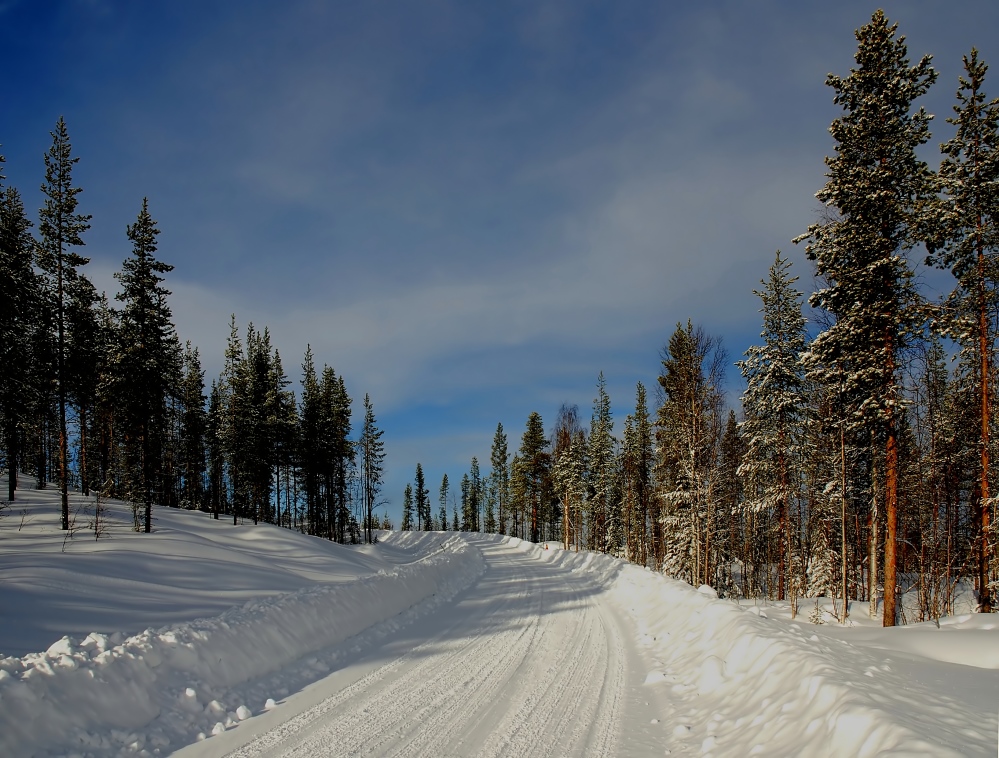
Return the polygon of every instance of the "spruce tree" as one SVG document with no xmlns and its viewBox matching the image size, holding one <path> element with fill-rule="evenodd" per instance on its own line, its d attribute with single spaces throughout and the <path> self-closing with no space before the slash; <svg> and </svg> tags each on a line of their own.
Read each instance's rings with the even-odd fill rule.
<svg viewBox="0 0 999 758">
<path fill-rule="evenodd" d="M 805 417 L 804 372 L 802 357 L 806 344 L 805 320 L 801 312 L 802 294 L 793 286 L 798 278 L 790 275 L 790 264 L 778 251 L 762 290 L 753 292 L 762 299 L 763 328 L 760 335 L 764 344 L 749 348 L 738 365 L 746 382 L 742 400 L 745 417 L 742 428 L 747 447 L 738 472 L 746 484 L 746 497 L 741 506 L 755 512 L 772 514 L 777 525 L 777 600 L 784 600 L 790 581 L 795 529 L 792 506 L 802 494 L 799 477 Z"/>
<path fill-rule="evenodd" d="M 123 412 L 127 437 L 130 441 L 130 465 L 136 490 L 132 500 L 143 505 L 143 532 L 151 532 L 151 509 L 154 487 L 160 468 L 167 423 L 167 399 L 179 384 L 180 360 L 179 347 L 167 301 L 170 292 L 163 285 L 163 275 L 174 268 L 156 259 L 158 229 L 148 210 L 148 200 L 144 199 L 135 224 L 127 226 L 127 235 L 133 244 L 132 255 L 124 261 L 121 272 L 116 274 L 122 289 L 116 298 L 123 303 L 117 353 L 118 394 Z"/>
<path fill-rule="evenodd" d="M 204 373 L 201 367 L 199 349 L 187 341 L 184 351 L 181 390 L 180 464 L 182 488 L 181 503 L 185 508 L 198 509 L 205 507 L 205 480 L 207 453 L 208 415 L 205 408 Z"/>
<path fill-rule="evenodd" d="M 449 482 L 446 472 L 443 476 L 439 492 L 439 502 L 440 504 L 439 519 L 442 531 L 448 531 L 450 527 L 447 514 L 447 506 L 449 491 Z"/>
<path fill-rule="evenodd" d="M 292 503 L 291 470 L 295 462 L 298 438 L 298 416 L 294 392 L 288 388 L 290 381 L 285 374 L 279 351 L 275 350 L 271 366 L 270 389 L 268 396 L 268 422 L 271 438 L 273 463 L 275 468 L 275 498 L 277 522 L 286 524 L 290 528 L 293 520 Z M 281 515 L 282 480 L 284 484 L 286 506 L 284 520 Z"/>
<path fill-rule="evenodd" d="M 506 535 L 506 527 L 509 505 L 509 472 L 507 440 L 502 423 L 498 423 L 493 439 L 490 456 L 491 469 L 489 478 L 490 486 L 497 508 L 497 533 Z"/>
<path fill-rule="evenodd" d="M 572 534 L 577 534 L 576 544 L 578 549 L 578 527 L 576 522 L 581 513 L 586 490 L 586 435 L 579 420 L 578 407 L 563 404 L 558 413 L 551 442 L 552 458 L 552 478 L 556 495 L 562 502 L 562 534 L 563 548 L 568 550 Z"/>
<path fill-rule="evenodd" d="M 418 530 L 431 530 L 432 526 L 430 514 L 430 510 L 429 491 L 426 487 L 424 472 L 420 463 L 417 463 L 415 473 L 415 487 L 414 491 Z"/>
<path fill-rule="evenodd" d="M 811 348 L 815 376 L 833 384 L 842 372 L 847 396 L 859 398 L 854 409 L 854 422 L 869 425 L 882 448 L 886 518 L 884 626 L 895 625 L 897 576 L 899 455 L 898 447 L 903 401 L 900 378 L 903 354 L 919 324 L 916 289 L 906 253 L 925 236 L 926 208 L 932 194 L 931 174 L 915 149 L 928 140 L 930 115 L 921 108 L 913 112 L 913 101 L 926 92 L 936 77 L 928 55 L 911 67 L 904 39 L 879 9 L 868 24 L 857 31 L 857 67 L 845 78 L 830 74 L 826 83 L 835 90 L 834 102 L 845 111 L 829 128 L 836 143 L 836 156 L 826 158 L 828 182 L 815 196 L 835 213 L 832 219 L 809 227 L 806 251 L 826 285 L 811 296 L 811 304 L 832 314 L 836 321 L 816 337 Z"/>
<path fill-rule="evenodd" d="M 627 535 L 627 552 L 629 559 L 643 566 L 648 564 L 649 556 L 655 554 L 655 536 L 658 517 L 653 508 L 653 492 L 652 481 L 653 455 L 652 428 L 648 413 L 646 389 L 640 381 L 636 388 L 636 404 L 634 414 L 629 416 L 624 435 L 622 454 L 622 471 L 625 501 L 629 511 Z"/>
<path fill-rule="evenodd" d="M 404 492 L 402 522 L 402 531 L 409 531 L 413 530 L 413 489 L 411 484 L 407 484 Z"/>
<path fill-rule="evenodd" d="M 523 495 L 525 499 L 524 505 L 530 512 L 530 542 L 540 542 L 540 523 L 539 517 L 549 473 L 549 457 L 546 451 L 549 442 L 545 437 L 542 418 L 538 412 L 530 412 L 518 456 L 520 462 L 522 481 L 524 489 Z"/>
<path fill-rule="evenodd" d="M 78 445 L 77 470 L 81 490 L 84 495 L 90 495 L 89 434 L 89 423 L 91 412 L 97 401 L 98 387 L 102 367 L 110 357 L 102 352 L 106 342 L 100 333 L 99 309 L 102 299 L 91 282 L 84 275 L 68 281 L 66 288 L 68 294 L 66 312 L 67 329 L 65 365 L 67 394 L 72 404 L 76 407 L 78 424 L 77 441 Z"/>
<path fill-rule="evenodd" d="M 712 497 L 717 479 L 716 457 L 723 424 L 723 373 L 727 358 L 718 340 L 707 335 L 689 321 L 686 326 L 678 324 L 664 351 L 659 382 L 663 392 L 663 401 L 658 413 L 657 433 L 658 448 L 657 477 L 662 495 L 663 560 L 662 567 L 668 574 L 696 585 L 714 582 L 712 531 L 715 503 Z"/>
<path fill-rule="evenodd" d="M 0 422 L 2 426 L 2 441 L 8 472 L 8 500 L 14 502 L 17 483 L 18 464 L 23 457 L 22 441 L 27 431 L 35 388 L 30 381 L 33 370 L 32 336 L 37 327 L 35 318 L 41 298 L 38 279 L 33 269 L 33 240 L 30 233 L 31 222 L 27 219 L 20 196 L 14 187 L 0 188 Z M 4 159 L 0 155 L 0 167 Z"/>
<path fill-rule="evenodd" d="M 72 169 L 79 159 L 73 156 L 65 120 L 61 116 L 52 135 L 53 145 L 44 157 L 46 171 L 44 183 L 41 188 L 46 200 L 39 212 L 39 265 L 47 277 L 47 285 L 54 304 L 54 324 L 56 336 L 55 384 L 58 407 L 59 467 L 58 471 L 61 502 L 61 526 L 63 530 L 69 530 L 68 483 L 68 454 L 67 405 L 69 389 L 66 362 L 68 322 L 67 317 L 69 286 L 80 274 L 77 270 L 88 263 L 89 259 L 73 252 L 73 248 L 83 246 L 82 234 L 89 228 L 90 216 L 77 213 L 77 196 L 82 190 L 73 186 Z"/>
<path fill-rule="evenodd" d="M 364 398 L 364 418 L 359 443 L 362 473 L 362 496 L 365 513 L 365 540 L 369 543 L 373 542 L 374 508 L 379 504 L 378 498 L 383 482 L 383 469 L 385 456 L 382 438 L 383 431 L 377 427 L 373 407 L 367 392 Z M 443 522 L 446 529 L 446 513 Z"/>
<path fill-rule="evenodd" d="M 321 392 L 315 369 L 311 346 L 307 345 L 302 367 L 303 372 L 299 440 L 299 462 L 304 478 L 306 509 L 307 533 L 311 535 L 322 535 L 321 502 L 320 486 L 323 452 L 321 445 Z"/>
<path fill-rule="evenodd" d="M 225 442 L 224 438 L 225 420 L 223 393 L 218 383 L 213 379 L 210 392 L 206 432 L 207 464 L 208 468 L 208 498 L 213 518 L 217 521 L 221 514 L 226 512 L 228 507 L 225 468 Z"/>
<path fill-rule="evenodd" d="M 588 442 L 588 472 L 590 480 L 590 548 L 606 552 L 615 550 L 618 538 L 619 518 L 617 511 L 618 502 L 614 496 L 616 467 L 615 440 L 612 434 L 613 424 L 609 395 L 606 390 L 606 382 L 601 370 L 597 381 L 598 395 L 594 400 Z"/>
<path fill-rule="evenodd" d="M 470 531 L 481 531 L 481 511 L 484 499 L 483 484 L 479 465 L 477 457 L 473 456 L 471 460 L 469 475 L 469 497 Z"/>
<path fill-rule="evenodd" d="M 999 99 L 988 100 L 983 90 L 987 67 L 974 48 L 963 60 L 966 76 L 961 76 L 954 116 L 947 121 L 957 127 L 955 137 L 941 146 L 944 157 L 937 177 L 943 196 L 938 206 L 938 234 L 931 243 L 928 262 L 951 270 L 957 282 L 940 320 L 943 330 L 956 339 L 975 366 L 972 379 L 977 401 L 978 432 L 977 443 L 979 458 L 973 505 L 977 529 L 975 565 L 981 612 L 991 612 L 993 604 L 990 569 L 994 559 L 990 520 L 990 468 L 993 347 L 996 335 L 993 314 L 997 303 L 996 264 L 999 247 Z"/>
</svg>

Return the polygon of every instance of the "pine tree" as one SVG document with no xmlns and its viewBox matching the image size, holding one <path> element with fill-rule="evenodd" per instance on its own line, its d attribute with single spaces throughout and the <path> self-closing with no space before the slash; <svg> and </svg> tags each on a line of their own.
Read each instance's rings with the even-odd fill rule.
<svg viewBox="0 0 999 758">
<path fill-rule="evenodd" d="M 468 473 L 464 473 L 460 485 L 460 508 L 462 516 L 461 519 L 461 531 L 473 531 L 474 516 L 472 512 L 471 495 L 471 487 Z"/>
<path fill-rule="evenodd" d="M 826 83 L 835 90 L 834 103 L 843 107 L 844 114 L 829 129 L 836 142 L 836 156 L 826 159 L 829 181 L 816 197 L 837 214 L 831 220 L 811 226 L 802 239 L 810 240 L 806 251 L 826 285 L 811 296 L 811 304 L 832 314 L 836 322 L 816 337 L 810 349 L 817 377 L 835 385 L 836 375 L 843 373 L 846 395 L 858 398 L 853 421 L 869 425 L 882 446 L 886 521 L 884 626 L 895 625 L 896 610 L 898 523 L 898 443 L 903 399 L 899 379 L 902 355 L 919 323 L 913 274 L 904 255 L 924 236 L 926 206 L 932 193 L 930 173 L 915 149 L 929 139 L 929 115 L 922 109 L 912 112 L 913 101 L 926 92 L 937 76 L 927 55 L 911 68 L 904 40 L 879 9 L 868 24 L 857 31 L 857 66 L 846 79 L 830 74 Z"/>
<path fill-rule="evenodd" d="M 413 489 L 411 484 L 407 484 L 404 493 L 403 504 L 402 527 L 402 531 L 411 531 L 413 528 Z"/>
<path fill-rule="evenodd" d="M 586 436 L 579 419 L 578 406 L 562 405 L 556 419 L 551 445 L 552 453 L 552 478 L 556 493 L 562 504 L 562 532 L 563 548 L 568 550 L 573 533 L 575 533 L 577 550 L 579 545 L 579 528 L 577 521 L 581 514 L 586 491 Z"/>
<path fill-rule="evenodd" d="M 727 594 L 734 594 L 738 589 L 733 570 L 735 562 L 741 558 L 743 588 L 745 584 L 744 524 L 748 519 L 742 517 L 744 489 L 738 471 L 746 452 L 746 446 L 734 411 L 730 410 L 720 445 L 718 467 L 718 525 L 716 543 L 721 555 L 722 573 L 720 590 Z"/>
<path fill-rule="evenodd" d="M 102 298 L 88 279 L 82 275 L 67 281 L 66 321 L 67 325 L 65 366 L 67 393 L 70 402 L 77 408 L 78 430 L 78 442 L 77 471 L 83 495 L 90 495 L 89 446 L 88 426 L 91 412 L 97 400 L 98 386 L 102 365 L 107 362 L 108 356 L 102 353 L 104 342 L 98 317 L 98 311 Z"/>
<path fill-rule="evenodd" d="M 648 409 L 646 387 L 639 381 L 636 387 L 636 403 L 633 417 L 633 432 L 632 443 L 629 447 L 628 464 L 634 495 L 634 504 L 640 528 L 640 542 L 637 561 L 642 565 L 647 565 L 650 553 L 655 554 L 655 539 L 658 532 L 658 516 L 652 483 L 652 475 L 654 462 L 653 435 Z"/>
<path fill-rule="evenodd" d="M 117 364 L 118 388 L 128 438 L 132 441 L 130 453 L 131 469 L 138 491 L 136 501 L 143 505 L 143 531 L 151 532 L 151 508 L 154 488 L 160 468 L 167 423 L 167 398 L 179 384 L 180 362 L 179 348 L 167 299 L 170 293 L 163 285 L 163 275 L 174 268 L 156 259 L 158 229 L 148 210 L 148 200 L 144 199 L 136 223 L 127 227 L 127 234 L 133 245 L 132 256 L 124 261 L 121 272 L 115 274 L 123 288 L 116 298 L 123 303 L 118 344 Z"/>
<path fill-rule="evenodd" d="M 470 517 L 470 531 L 481 531 L 481 511 L 484 499 L 483 484 L 479 464 L 477 458 L 473 456 L 471 460 L 469 475 L 469 485 L 468 506 Z"/>
<path fill-rule="evenodd" d="M 294 464 L 297 451 L 298 417 L 294 392 L 289 389 L 290 381 L 285 374 L 279 351 L 275 350 L 271 366 L 268 420 L 271 436 L 272 452 L 275 469 L 275 498 L 278 524 L 285 523 L 288 527 L 292 527 L 291 469 Z M 281 514 L 281 489 L 283 477 L 286 503 L 285 515 L 283 520 Z"/>
<path fill-rule="evenodd" d="M 439 501 L 440 505 L 439 520 L 442 532 L 449 530 L 449 524 L 447 514 L 447 506 L 449 491 L 449 482 L 446 472 L 443 476 L 439 492 Z"/>
<path fill-rule="evenodd" d="M 415 474 L 415 486 L 414 493 L 417 518 L 417 530 L 428 530 L 432 529 L 432 523 L 430 509 L 429 491 L 426 487 L 424 474 L 421 463 L 417 463 Z"/>
<path fill-rule="evenodd" d="M 938 206 L 938 235 L 929 245 L 931 252 L 928 262 L 951 270 L 958 284 L 949 298 L 941 325 L 949 335 L 955 337 L 974 364 L 973 382 L 978 401 L 978 472 L 974 505 L 977 529 L 975 562 L 979 592 L 979 610 L 990 613 L 993 605 L 990 570 L 994 557 L 990 528 L 990 491 L 991 405 L 994 393 L 991 374 L 996 333 L 992 315 L 997 304 L 996 264 L 999 247 L 999 99 L 987 101 L 983 89 L 987 65 L 978 59 L 978 51 L 974 49 L 963 59 L 966 77 L 961 77 L 954 117 L 947 120 L 958 128 L 955 137 L 941 146 L 944 156 L 938 176 L 944 195 Z"/>
<path fill-rule="evenodd" d="M 489 478 L 491 491 L 497 507 L 497 520 L 496 531 L 500 534 L 506 534 L 506 526 L 508 515 L 510 494 L 509 493 L 509 473 L 507 440 L 502 423 L 498 423 L 494 436 L 491 449 L 490 460 L 491 469 Z"/>
<path fill-rule="evenodd" d="M 59 461 L 59 480 L 63 530 L 69 530 L 68 483 L 68 438 L 66 409 L 69 389 L 66 365 L 68 287 L 80 274 L 77 270 L 88 263 L 89 259 L 73 252 L 72 248 L 85 245 L 81 236 L 89 227 L 90 216 L 76 213 L 80 189 L 72 186 L 72 169 L 79 159 L 71 156 L 71 145 L 64 119 L 60 117 L 55 130 L 51 134 L 54 143 L 45 157 L 46 177 L 41 189 L 45 197 L 44 205 L 39 212 L 39 265 L 48 277 L 48 287 L 54 301 L 56 340 L 55 381 L 58 407 Z"/>
<path fill-rule="evenodd" d="M 320 484 L 323 458 L 323 451 L 321 445 L 321 392 L 315 369 L 311 346 L 307 345 L 302 367 L 303 371 L 299 439 L 299 464 L 303 472 L 306 506 L 307 533 L 316 536 L 323 534 Z"/>
<path fill-rule="evenodd" d="M 520 475 L 523 487 L 524 506 L 530 510 L 530 542 L 540 542 L 540 524 L 539 516 L 542 505 L 549 472 L 549 456 L 545 451 L 549 443 L 544 435 L 543 420 L 538 412 L 530 412 L 518 456 L 520 464 Z"/>
<path fill-rule="evenodd" d="M 221 514 L 227 511 L 228 505 L 225 471 L 225 459 L 224 430 L 225 426 L 223 392 L 214 379 L 211 386 L 207 419 L 206 438 L 208 474 L 208 497 L 214 520 L 218 520 Z"/>
<path fill-rule="evenodd" d="M 180 463 L 182 487 L 181 502 L 184 507 L 192 509 L 205 507 L 205 480 L 207 453 L 208 415 L 205 408 L 204 373 L 201 367 L 199 350 L 188 341 L 185 345 L 183 357 L 183 374 L 180 391 L 182 408 L 180 438 Z"/>
<path fill-rule="evenodd" d="M 590 427 L 588 455 L 588 470 L 590 481 L 590 548 L 606 552 L 615 550 L 619 540 L 620 517 L 617 513 L 618 502 L 614 495 L 616 483 L 616 467 L 615 440 L 612 434 L 613 426 L 609 396 L 606 391 L 606 382 L 601 370 L 597 382 L 598 394 L 594 401 Z"/>
<path fill-rule="evenodd" d="M 802 494 L 799 477 L 805 417 L 804 372 L 802 357 L 806 344 L 805 320 L 801 310 L 801 293 L 793 287 L 798 278 L 790 276 L 790 264 L 778 251 L 762 290 L 754 292 L 763 302 L 763 345 L 750 347 L 738 365 L 747 384 L 742 400 L 745 417 L 742 429 L 747 445 L 738 473 L 746 483 L 746 496 L 743 507 L 758 514 L 764 512 L 773 514 L 777 524 L 777 600 L 783 600 L 792 583 L 790 571 L 795 532 L 792 506 Z"/>
<path fill-rule="evenodd" d="M 28 429 L 33 396 L 36 390 L 30 381 L 33 368 L 32 336 L 37 327 L 35 317 L 41 298 L 38 279 L 33 269 L 33 240 L 30 233 L 31 222 L 27 219 L 19 193 L 12 187 L 0 188 L 0 422 L 2 426 L 2 442 L 8 470 L 8 500 L 14 502 L 17 483 L 18 464 L 24 454 L 21 443 Z M 0 167 L 4 159 L 0 155 Z"/>
<path fill-rule="evenodd" d="M 712 338 L 688 321 L 687 325 L 678 324 L 664 351 L 659 382 L 663 392 L 663 402 L 659 410 L 656 430 L 659 456 L 656 472 L 662 500 L 663 556 L 662 569 L 672 576 L 686 580 L 695 585 L 714 581 L 712 532 L 715 504 L 711 497 L 717 476 L 716 457 L 722 430 L 722 378 L 727 358 L 717 339 Z"/>
<path fill-rule="evenodd" d="M 365 541 L 369 543 L 373 542 L 372 527 L 374 523 L 374 509 L 379 503 L 378 498 L 383 482 L 384 450 L 383 431 L 378 428 L 369 395 L 366 392 L 364 400 L 364 419 L 359 444 L 359 449 L 361 456 L 363 506 L 365 510 Z M 443 522 L 446 529 L 446 513 Z"/>
</svg>

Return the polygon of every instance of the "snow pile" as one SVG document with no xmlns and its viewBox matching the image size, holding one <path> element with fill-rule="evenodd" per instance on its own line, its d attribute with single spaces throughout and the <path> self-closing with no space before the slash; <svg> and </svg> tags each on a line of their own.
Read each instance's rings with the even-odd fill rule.
<svg viewBox="0 0 999 758">
<path fill-rule="evenodd" d="M 438 534 L 388 539 L 386 543 L 429 552 L 409 562 L 352 581 L 304 588 L 295 592 L 256 599 L 218 615 L 128 637 L 118 634 L 91 634 L 77 642 L 65 636 L 42 653 L 0 658 L 0 756 L 31 755 L 47 750 L 62 752 L 73 746 L 85 753 L 102 754 L 154 753 L 205 734 L 215 733 L 252 714 L 245 704 L 221 703 L 218 696 L 232 687 L 279 670 L 381 624 L 395 627 L 404 621 L 392 618 L 409 611 L 410 616 L 425 614 L 470 585 L 484 570 L 481 554 L 458 535 L 447 538 Z M 320 675 L 329 670 L 329 663 L 314 657 L 298 664 Z"/>
<path fill-rule="evenodd" d="M 663 666 L 666 683 L 682 704 L 676 718 L 687 731 L 676 735 L 689 740 L 700 739 L 702 750 L 717 755 L 787 755 L 802 754 L 863 756 L 886 755 L 963 755 L 994 748 L 995 735 L 984 730 L 955 702 L 891 671 L 891 661 L 843 641 L 819 638 L 808 624 L 779 624 L 679 582 L 666 580 L 636 569 L 623 572 L 614 594 L 631 609 Z"/>
<path fill-rule="evenodd" d="M 893 662 L 879 651 L 862 648 L 845 640 L 818 636 L 812 624 L 777 622 L 756 608 L 745 609 L 717 597 L 709 586 L 697 589 L 611 557 L 589 553 L 579 553 L 513 540 L 509 542 L 533 556 L 568 569 L 589 571 L 608 589 L 613 600 L 634 618 L 649 654 L 661 665 L 646 677 L 646 687 L 666 687 L 676 710 L 669 715 L 674 743 L 683 754 L 691 750 L 711 756 L 848 755 L 853 757 L 899 755 L 960 756 L 995 753 L 996 735 L 990 724 L 949 696 L 893 671 Z"/>
</svg>

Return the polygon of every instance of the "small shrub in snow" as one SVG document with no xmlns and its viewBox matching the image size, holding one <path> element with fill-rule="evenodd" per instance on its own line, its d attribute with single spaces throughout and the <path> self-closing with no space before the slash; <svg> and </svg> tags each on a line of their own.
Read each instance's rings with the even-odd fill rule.
<svg viewBox="0 0 999 758">
<path fill-rule="evenodd" d="M 824 624 L 823 611 L 820 609 L 818 599 L 816 599 L 815 605 L 809 615 L 809 621 L 814 624 L 819 625 Z"/>
</svg>

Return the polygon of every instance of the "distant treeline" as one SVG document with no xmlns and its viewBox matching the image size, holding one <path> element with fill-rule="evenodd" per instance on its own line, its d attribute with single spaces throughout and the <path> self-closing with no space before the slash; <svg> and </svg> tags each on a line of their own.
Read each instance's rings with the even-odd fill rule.
<svg viewBox="0 0 999 758">
<path fill-rule="evenodd" d="M 382 483 L 384 448 L 369 397 L 364 397 L 364 416 L 357 439 L 352 439 L 351 402 L 342 378 L 326 365 L 318 375 L 310 348 L 305 352 L 300 400 L 290 389 L 278 351 L 271 346 L 269 332 L 249 325 L 242 341 L 233 316 L 223 372 L 206 393 L 198 349 L 179 341 L 172 319 L 164 277 L 174 268 L 156 258 L 158 229 L 144 198 L 136 221 L 125 230 L 132 249 L 116 276 L 121 287 L 113 305 L 83 273 L 88 260 L 79 253 L 91 217 L 78 212 L 79 187 L 73 187 L 72 172 L 75 163 L 65 121 L 59 118 L 45 160 L 44 202 L 35 225 L 28 219 L 18 189 L 0 184 L 0 411 L 3 463 L 9 474 L 8 500 L 15 500 L 19 471 L 31 476 L 40 488 L 57 481 L 62 497 L 62 529 L 70 529 L 69 489 L 123 499 L 134 504 L 137 530 L 151 531 L 153 503 L 207 511 L 219 516 L 279 524 L 338 541 L 370 540 Z"/>
</svg>

